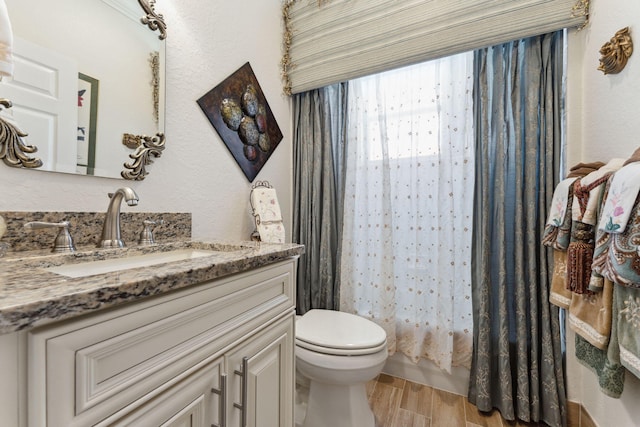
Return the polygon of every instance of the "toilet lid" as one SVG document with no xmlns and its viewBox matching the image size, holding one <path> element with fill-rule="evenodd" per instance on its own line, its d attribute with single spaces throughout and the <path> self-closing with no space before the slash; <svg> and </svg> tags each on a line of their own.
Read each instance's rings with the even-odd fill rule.
<svg viewBox="0 0 640 427">
<path fill-rule="evenodd" d="M 386 347 L 386 332 L 378 325 L 362 317 L 347 313 L 329 310 L 311 310 L 296 321 L 296 344 L 310 350 L 330 354 L 347 355 L 370 354 L 381 350 Z"/>
</svg>

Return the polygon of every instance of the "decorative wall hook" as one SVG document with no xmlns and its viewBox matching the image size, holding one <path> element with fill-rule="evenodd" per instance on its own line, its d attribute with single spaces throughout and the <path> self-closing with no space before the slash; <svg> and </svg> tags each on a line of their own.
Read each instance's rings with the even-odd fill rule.
<svg viewBox="0 0 640 427">
<path fill-rule="evenodd" d="M 598 70 L 603 71 L 604 74 L 617 74 L 626 66 L 628 59 L 633 54 L 633 45 L 628 26 L 614 33 L 616 34 L 606 43 L 602 46 L 599 52 L 601 53 L 600 63 Z"/>
</svg>

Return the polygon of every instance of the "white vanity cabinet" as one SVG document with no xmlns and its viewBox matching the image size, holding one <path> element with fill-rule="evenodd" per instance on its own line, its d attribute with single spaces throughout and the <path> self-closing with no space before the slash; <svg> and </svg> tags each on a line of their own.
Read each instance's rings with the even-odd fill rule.
<svg viewBox="0 0 640 427">
<path fill-rule="evenodd" d="M 11 393 L 9 387 L 17 386 L 19 427 L 158 426 L 293 427 L 294 389 L 295 257 L 284 261 L 91 314 L 13 334 L 17 338 L 0 340 L 14 343 L 18 376 L 26 380 L 26 387 L 19 381 L 9 381 L 0 396 Z"/>
</svg>

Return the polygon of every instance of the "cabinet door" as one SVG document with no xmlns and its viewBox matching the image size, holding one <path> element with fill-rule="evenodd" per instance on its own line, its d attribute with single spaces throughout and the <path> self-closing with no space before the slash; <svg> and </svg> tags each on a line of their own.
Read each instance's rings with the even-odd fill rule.
<svg viewBox="0 0 640 427">
<path fill-rule="evenodd" d="M 219 358 L 176 380 L 164 390 L 154 396 L 150 395 L 141 399 L 105 420 L 99 423 L 94 427 L 119 426 L 125 426 L 138 427 L 142 426 L 157 427 L 208 427 L 220 425 L 221 418 L 223 414 L 222 405 L 225 401 L 222 395 L 224 391 L 223 358 Z"/>
<path fill-rule="evenodd" d="M 250 337 L 227 354 L 227 372 L 230 382 L 229 389 L 230 397 L 227 408 L 227 427 L 293 427 L 294 353 L 294 313 L 292 312 L 256 336 Z"/>
</svg>

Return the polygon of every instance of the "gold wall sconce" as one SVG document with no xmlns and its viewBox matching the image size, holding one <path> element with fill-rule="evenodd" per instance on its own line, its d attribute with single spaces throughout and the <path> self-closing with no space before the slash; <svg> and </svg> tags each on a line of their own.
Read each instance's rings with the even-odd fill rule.
<svg viewBox="0 0 640 427">
<path fill-rule="evenodd" d="M 605 74 L 617 74 L 625 67 L 629 58 L 633 52 L 633 44 L 628 27 L 626 27 L 614 33 L 616 34 L 606 43 L 602 46 L 599 52 L 601 54 L 600 63 L 598 70 L 602 71 Z"/>
</svg>

